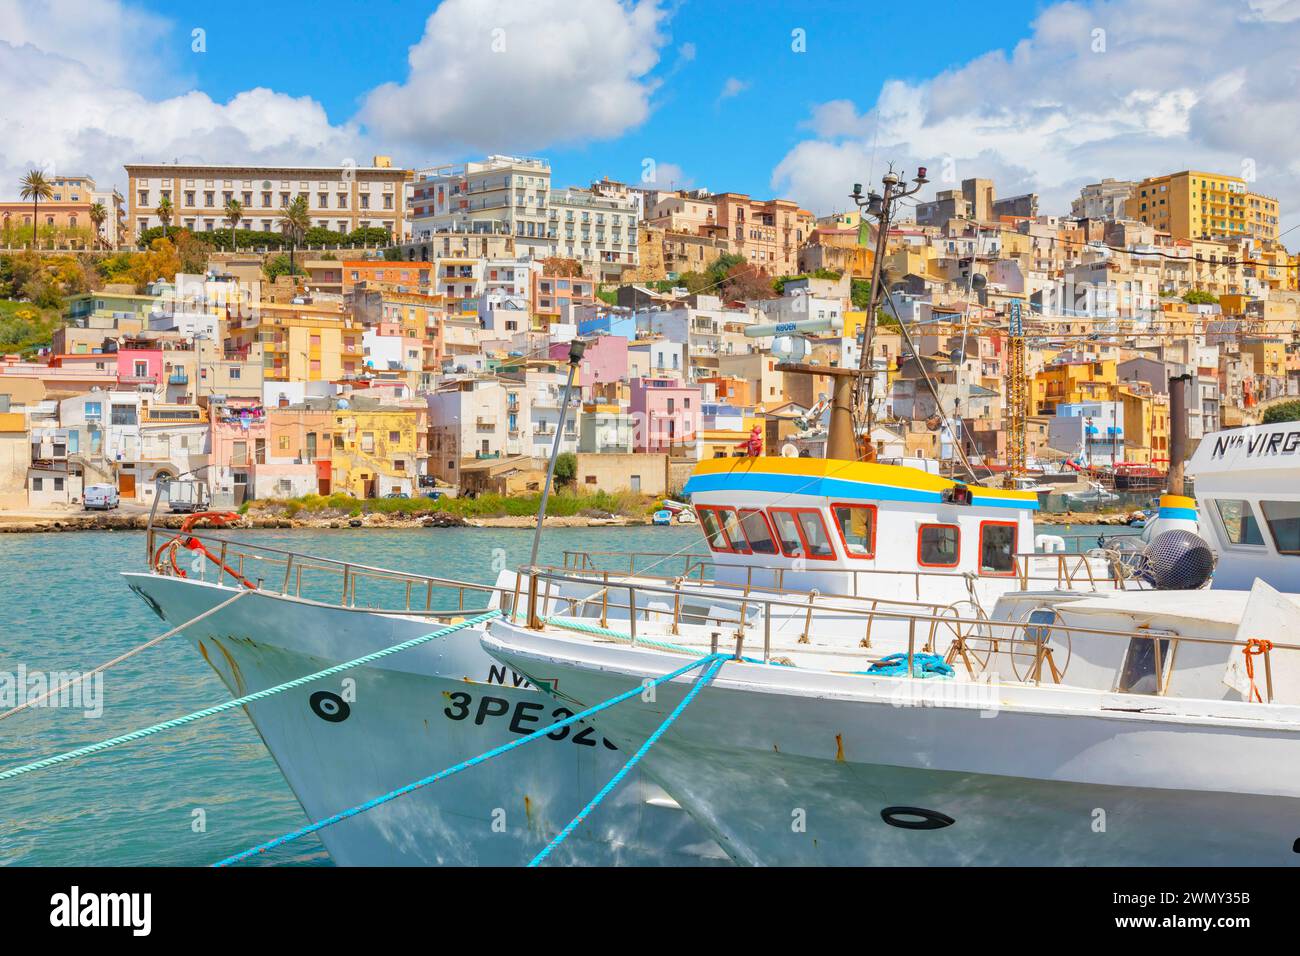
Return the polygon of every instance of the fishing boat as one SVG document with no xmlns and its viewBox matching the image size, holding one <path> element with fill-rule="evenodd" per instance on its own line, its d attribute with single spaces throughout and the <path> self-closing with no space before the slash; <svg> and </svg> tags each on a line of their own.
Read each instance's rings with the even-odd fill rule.
<svg viewBox="0 0 1300 956">
<path fill-rule="evenodd" d="M 1094 506 L 1108 504 L 1119 500 L 1120 496 L 1106 488 L 1099 480 L 1088 480 L 1086 490 L 1064 493 L 1063 497 L 1069 505 L 1087 505 Z"/>
<path fill-rule="evenodd" d="M 793 608 L 789 595 L 767 592 L 738 595 L 730 623 L 681 621 L 672 611 L 685 597 L 673 586 L 645 593 L 619 636 L 566 628 L 564 613 L 492 622 L 482 644 L 495 659 L 539 680 L 570 707 L 583 708 L 680 668 L 684 661 L 716 662 L 707 682 L 690 673 L 657 687 L 657 695 L 601 711 L 594 724 L 625 751 L 643 745 L 694 689 L 695 697 L 639 764 L 741 864 L 1297 865 L 1300 857 L 1300 479 L 1300 428 L 1287 424 L 1205 437 L 1187 469 L 1197 477 L 1197 500 L 1166 496 L 1152 525 L 1137 588 L 1024 587 L 1000 592 L 987 618 L 969 611 L 952 617 L 897 605 L 861 607 L 839 596 L 818 598 L 820 613 L 855 618 L 871 640 L 849 645 L 815 627 L 801 633 L 768 626 Z"/>
</svg>

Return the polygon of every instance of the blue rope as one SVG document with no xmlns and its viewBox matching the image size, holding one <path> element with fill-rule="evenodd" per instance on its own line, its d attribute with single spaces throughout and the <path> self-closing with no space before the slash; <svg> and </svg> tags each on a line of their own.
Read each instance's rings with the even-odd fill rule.
<svg viewBox="0 0 1300 956">
<path fill-rule="evenodd" d="M 493 610 L 461 622 L 299 678 L 205 709 L 116 737 L 1 772 L 0 780 L 5 780 L 134 741 L 248 704 L 271 696 L 417 646 L 460 630 L 484 623 L 500 615 L 500 610 Z"/>
<path fill-rule="evenodd" d="M 717 655 L 711 665 L 697 680 L 690 690 L 668 716 L 606 785 L 550 843 L 531 860 L 527 867 L 537 867 L 557 848 L 616 787 L 676 720 L 704 687 L 711 682 L 726 659 L 726 655 Z"/>
<path fill-rule="evenodd" d="M 921 652 L 912 654 L 912 676 L 921 679 L 940 677 L 953 677 L 955 673 L 953 667 L 945 662 L 939 655 Z M 882 658 L 871 666 L 866 672 L 860 671 L 853 673 L 873 676 L 907 676 L 909 668 L 908 655 L 904 653 L 895 653 Z"/>
<path fill-rule="evenodd" d="M 712 655 L 693 662 L 653 680 L 648 684 L 641 684 L 588 709 L 450 767 L 321 820 L 248 849 L 213 864 L 214 867 L 223 867 L 280 846 L 372 809 L 385 803 L 511 751 L 557 730 L 569 726 L 641 693 L 649 687 L 665 683 L 716 659 Z"/>
</svg>

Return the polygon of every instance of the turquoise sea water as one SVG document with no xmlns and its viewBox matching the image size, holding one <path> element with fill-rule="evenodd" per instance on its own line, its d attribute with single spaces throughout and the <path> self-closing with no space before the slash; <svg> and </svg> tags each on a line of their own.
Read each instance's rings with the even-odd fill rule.
<svg viewBox="0 0 1300 956">
<path fill-rule="evenodd" d="M 203 865 L 309 822 L 241 709 L 231 711 L 158 736 L 0 783 L 0 865 Z M 117 572 L 144 569 L 144 533 L 0 534 L 0 673 L 85 671 L 168 629 L 122 582 Z M 104 674 L 102 716 L 91 717 L 75 709 L 35 707 L 0 722 L 0 770 L 68 750 L 228 700 L 227 690 L 186 641 L 178 636 L 133 658 Z M 497 567 L 526 564 L 533 534 L 527 529 L 468 529 L 242 532 L 250 542 L 353 562 L 486 583 L 495 580 Z M 698 529 L 691 527 L 547 529 L 543 541 L 542 563 L 561 563 L 562 551 L 703 551 Z M 323 846 L 311 836 L 268 856 L 267 863 L 329 865 Z M 1071 532 L 1117 531 L 1076 526 Z"/>
</svg>

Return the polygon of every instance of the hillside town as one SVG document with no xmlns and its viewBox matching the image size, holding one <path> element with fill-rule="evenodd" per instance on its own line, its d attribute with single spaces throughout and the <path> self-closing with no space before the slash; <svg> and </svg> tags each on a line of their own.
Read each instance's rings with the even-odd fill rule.
<svg viewBox="0 0 1300 956">
<path fill-rule="evenodd" d="M 99 188 L 89 177 L 28 175 L 0 211 L 0 511 L 40 513 L 81 510 L 90 486 L 112 486 L 124 505 L 151 506 L 160 478 L 200 481 L 213 507 L 341 494 L 363 499 L 524 495 L 540 491 L 554 447 L 569 462 L 561 477 L 572 491 L 674 496 L 699 460 L 751 455 L 822 456 L 826 446 L 832 376 L 792 371 L 780 336 L 753 332 L 811 320 L 804 365 L 870 370 L 870 423 L 858 436 L 865 459 L 929 461 L 933 470 L 995 484 L 1020 476 L 1158 490 L 1171 464 L 1171 417 L 1186 422 L 1187 454 L 1204 433 L 1249 422 L 1300 394 L 1300 259 L 1283 245 L 1278 201 L 1233 174 L 1188 170 L 1086 184 L 1068 209 L 1043 209 L 1036 194 L 1001 196 L 988 178 L 945 183 L 880 233 L 844 184 L 845 210 L 817 217 L 794 197 L 766 198 L 701 188 L 676 190 L 610 180 L 561 187 L 544 158 L 495 155 L 455 165 L 408 170 L 379 155 L 368 166 L 268 167 L 150 163 L 124 167 L 125 190 Z M 571 342 L 585 344 L 568 409 L 563 408 Z M 881 305 L 869 322 L 872 277 L 879 274 Z"/>
</svg>

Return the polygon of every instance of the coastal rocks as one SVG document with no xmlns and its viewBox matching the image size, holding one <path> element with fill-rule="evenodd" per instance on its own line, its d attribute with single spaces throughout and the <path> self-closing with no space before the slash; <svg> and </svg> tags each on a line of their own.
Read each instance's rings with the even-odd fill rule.
<svg viewBox="0 0 1300 956">
<path fill-rule="evenodd" d="M 420 520 L 421 527 L 432 528 L 464 527 L 468 524 L 463 517 L 446 512 L 433 512 Z"/>
</svg>

